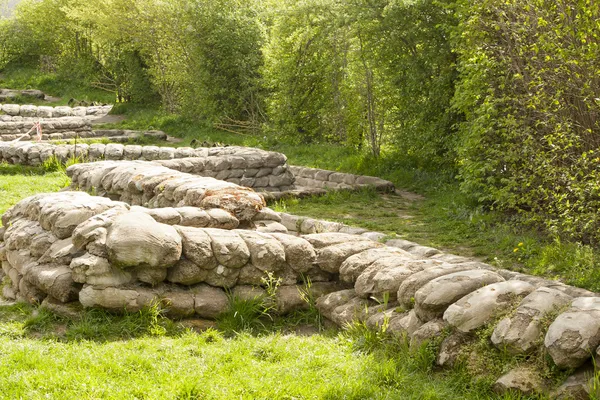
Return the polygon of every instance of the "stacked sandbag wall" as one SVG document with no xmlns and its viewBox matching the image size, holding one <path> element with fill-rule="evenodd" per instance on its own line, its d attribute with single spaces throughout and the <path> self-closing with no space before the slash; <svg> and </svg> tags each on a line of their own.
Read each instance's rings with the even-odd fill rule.
<svg viewBox="0 0 600 400">
<path fill-rule="evenodd" d="M 394 190 L 394 185 L 390 182 L 377 177 L 356 175 L 327 170 L 295 166 L 289 168 L 296 178 L 296 186 L 301 187 L 329 189 L 333 189 L 337 190 L 344 189 L 348 189 L 352 190 L 367 187 L 372 187 L 379 191 L 387 192 Z"/>
<path fill-rule="evenodd" d="M 442 367 L 478 360 L 477 347 L 488 341 L 486 352 L 497 351 L 510 366 L 494 385 L 498 391 L 519 390 L 530 395 L 550 394 L 557 398 L 575 398 L 590 391 L 591 357 L 600 353 L 600 298 L 597 294 L 554 281 L 497 268 L 396 238 L 383 243 L 371 239 L 368 232 L 342 233 L 343 225 L 334 226 L 339 231 L 305 234 L 239 229 L 241 219 L 226 202 L 209 202 L 205 208 L 183 207 L 147 209 L 75 191 L 35 196 L 18 203 L 2 217 L 0 254 L 5 278 L 5 296 L 29 301 L 76 302 L 88 307 L 100 307 L 112 310 L 135 310 L 160 302 L 173 317 L 198 316 L 212 318 L 227 310 L 229 305 L 226 289 L 244 299 L 265 294 L 265 275 L 280 281 L 277 308 L 283 313 L 304 306 L 301 293 L 303 281 L 311 280 L 318 296 L 316 304 L 321 314 L 341 327 L 359 320 L 372 328 L 406 338 L 415 349 L 427 342 L 436 344 L 436 363 Z M 254 213 L 243 213 L 248 222 L 265 219 L 284 226 L 288 218 L 264 209 Z M 177 176 L 161 189 L 175 194 L 179 185 L 193 191 L 199 186 L 181 181 L 176 185 Z M 553 381 L 561 371 L 576 372 L 564 382 Z M 121 174 L 113 174 L 113 185 L 132 184 L 136 179 L 115 179 Z M 240 207 L 250 207 L 242 200 Z"/>
<path fill-rule="evenodd" d="M 278 282 L 277 308 L 282 314 L 307 305 L 302 299 L 303 282 L 311 280 L 313 295 L 317 296 L 348 287 L 335 281 L 333 275 L 318 267 L 319 255 L 309 240 L 281 233 L 265 233 L 252 230 L 232 229 L 237 226 L 237 218 L 221 209 L 197 209 L 188 208 L 165 210 L 150 210 L 79 192 L 64 192 L 30 197 L 20 202 L 2 216 L 4 227 L 0 232 L 0 258 L 5 276 L 4 297 L 36 303 L 45 301 L 63 303 L 77 302 L 86 307 L 100 307 L 115 311 L 135 311 L 160 302 L 172 317 L 185 317 L 194 315 L 212 319 L 228 309 L 229 305 L 226 289 L 243 298 L 264 294 L 268 279 Z"/>
<path fill-rule="evenodd" d="M 280 153 L 236 146 L 211 148 L 168 147 L 97 143 L 93 144 L 67 144 L 57 145 L 49 143 L 25 142 L 0 144 L 0 162 L 4 161 L 12 164 L 31 165 L 36 166 L 53 157 L 63 162 L 75 156 L 84 161 L 113 160 L 129 160 L 156 161 L 168 168 L 201 176 L 212 177 L 266 192 L 269 200 L 277 200 L 286 196 L 301 197 L 325 194 L 325 189 L 338 190 L 355 190 L 370 186 L 380 191 L 390 191 L 394 189 L 393 183 L 378 178 L 287 165 L 287 157 Z M 129 131 L 106 131 L 110 134 L 134 135 Z M 142 134 L 156 137 L 164 133 L 157 131 L 149 131 Z M 320 178 L 306 180 L 307 171 Z M 90 132 L 89 137 L 95 137 L 104 131 Z"/>
<path fill-rule="evenodd" d="M 48 106 L 23 105 L 13 104 L 1 104 L 0 109 L 0 141 L 29 140 L 36 138 L 37 132 L 33 128 L 36 123 L 40 123 L 42 130 L 42 140 L 58 140 L 70 138 L 91 136 L 91 120 L 104 116 L 111 110 L 112 106 L 77 107 L 73 108 L 65 106 L 52 107 Z M 27 137 L 22 136 L 29 132 Z"/>
<path fill-rule="evenodd" d="M 107 115 L 113 107 L 111 105 L 105 106 L 78 107 L 58 106 L 56 107 L 46 106 L 24 105 L 12 104 L 0 104 L 0 110 L 4 116 L 31 118 L 45 118 L 78 117 L 95 117 Z"/>
<path fill-rule="evenodd" d="M 62 139 L 66 137 L 83 137 L 89 135 L 92 130 L 90 121 L 83 118 L 73 117 L 64 117 L 66 118 L 44 119 L 39 120 L 42 127 L 42 140 L 54 140 Z M 22 141 L 36 139 L 37 132 L 33 125 L 39 121 L 28 118 L 20 121 L 4 121 L 0 120 L 0 142 L 10 142 L 18 139 Z"/>
<path fill-rule="evenodd" d="M 4 161 L 13 164 L 36 166 L 53 157 L 64 163 L 75 156 L 84 161 L 108 160 L 115 161 L 123 160 L 123 165 L 132 160 L 154 161 L 158 165 L 162 165 L 176 171 L 181 171 L 199 176 L 210 177 L 263 191 L 281 192 L 293 188 L 294 177 L 289 170 L 285 154 L 241 147 L 199 148 L 195 149 L 187 147 L 179 148 L 115 144 L 71 144 L 56 145 L 48 143 L 26 142 L 5 144 L 0 143 L 0 162 Z M 75 184 L 82 187 L 87 186 L 75 181 Z M 74 167 L 75 170 L 89 167 Z"/>
<path fill-rule="evenodd" d="M 0 102 L 9 101 L 15 101 L 18 97 L 27 98 L 31 98 L 39 100 L 43 100 L 47 97 L 42 91 L 35 89 L 29 89 L 21 90 L 1 88 L 0 91 Z"/>
</svg>

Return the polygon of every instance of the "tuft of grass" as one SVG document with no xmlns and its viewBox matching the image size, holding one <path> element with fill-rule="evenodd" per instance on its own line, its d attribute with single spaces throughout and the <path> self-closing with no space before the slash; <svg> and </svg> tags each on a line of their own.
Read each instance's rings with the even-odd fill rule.
<svg viewBox="0 0 600 400">
<path fill-rule="evenodd" d="M 51 172 L 62 172 L 66 175 L 66 170 L 69 166 L 81 163 L 88 162 L 85 158 L 77 156 L 71 156 L 64 162 L 55 156 L 51 156 L 43 162 L 41 167 L 44 171 Z"/>
<path fill-rule="evenodd" d="M 229 309 L 221 315 L 217 320 L 218 328 L 230 335 L 235 335 L 245 332 L 255 334 L 267 331 L 275 326 L 275 318 L 277 318 L 277 303 L 276 299 L 277 291 L 281 283 L 281 278 L 276 278 L 272 272 L 267 272 L 261 280 L 266 292 L 265 295 L 258 295 L 251 299 L 241 299 L 230 292 L 228 293 L 229 303 Z"/>
<path fill-rule="evenodd" d="M 325 329 L 325 323 L 324 318 L 317 308 L 316 301 L 317 300 L 312 291 L 312 283 L 309 277 L 303 277 L 304 285 L 299 289 L 299 294 L 302 300 L 307 304 L 307 308 L 303 310 L 299 310 L 286 317 L 286 324 L 296 326 L 301 324 L 313 326 L 317 328 L 319 332 L 323 332 Z"/>
<path fill-rule="evenodd" d="M 229 309 L 217 318 L 217 325 L 220 330 L 225 332 L 229 335 L 236 335 L 242 332 L 249 332 L 255 334 L 267 331 L 272 323 L 272 317 L 267 313 L 268 306 L 265 305 L 265 300 L 261 297 L 257 297 L 253 299 L 241 299 L 229 293 Z"/>
</svg>

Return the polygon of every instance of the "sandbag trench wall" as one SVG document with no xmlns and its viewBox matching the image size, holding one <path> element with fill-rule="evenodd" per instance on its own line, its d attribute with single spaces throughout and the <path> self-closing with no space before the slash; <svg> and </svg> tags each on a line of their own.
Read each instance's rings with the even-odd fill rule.
<svg viewBox="0 0 600 400">
<path fill-rule="evenodd" d="M 276 297 L 278 312 L 284 313 L 307 306 L 301 295 L 303 279 L 310 279 L 312 295 L 317 296 L 349 287 L 336 281 L 333 275 L 320 268 L 314 244 L 326 243 L 317 237 L 312 241 L 281 233 L 236 228 L 241 224 L 268 218 L 278 219 L 273 212 L 261 206 L 260 197 L 243 200 L 235 207 L 237 215 L 220 208 L 185 207 L 153 210 L 79 192 L 61 192 L 33 196 L 22 201 L 7 211 L 2 217 L 4 227 L 0 232 L 0 258 L 5 279 L 3 294 L 6 298 L 43 304 L 51 308 L 63 304 L 74 309 L 80 304 L 86 307 L 100 307 L 115 311 L 134 311 L 158 303 L 164 306 L 169 316 L 214 318 L 228 309 L 230 303 L 225 288 L 244 300 L 266 295 L 263 278 L 269 273 L 281 282 Z M 236 197 L 241 198 L 249 192 L 241 187 Z M 202 178 L 206 182 L 217 180 Z"/>
<path fill-rule="evenodd" d="M 352 174 L 320 169 L 295 166 L 290 166 L 290 169 L 296 178 L 296 185 L 302 187 L 306 187 L 328 189 L 356 189 L 366 187 L 372 187 L 379 191 L 385 192 L 394 190 L 394 185 L 390 182 L 377 177 L 356 175 Z"/>
<path fill-rule="evenodd" d="M 163 166 L 121 161 L 73 165 L 68 170 L 76 182 L 100 182 L 101 187 L 120 197 L 133 187 L 152 210 L 78 192 L 35 196 L 16 205 L 3 216 L 3 245 L 0 254 L 14 297 L 37 300 L 46 296 L 46 302 L 77 300 L 87 306 L 134 310 L 155 300 L 163 301 L 173 316 L 191 315 L 207 316 L 212 306 L 220 312 L 227 308 L 223 288 L 229 287 L 240 296 L 257 294 L 252 284 L 260 285 L 265 272 L 272 272 L 283 281 L 279 306 L 283 313 L 286 303 L 303 307 L 297 281 L 307 277 L 314 282 L 324 282 L 316 305 L 322 314 L 340 326 L 357 319 L 376 329 L 385 324 L 387 332 L 405 335 L 414 343 L 442 338 L 436 362 L 447 367 L 463 357 L 480 329 L 494 328 L 490 343 L 522 359 L 531 352 L 545 351 L 560 369 L 591 368 L 590 356 L 597 353 L 600 342 L 600 298 L 594 293 L 549 280 L 504 270 L 399 239 L 381 243 L 385 235 L 329 222 L 276 213 L 266 208 L 259 194 L 234 184 L 180 172 Z M 498 379 L 499 389 L 511 387 L 528 392 L 552 389 L 539 370 L 525 363 Z M 553 393 L 557 396 L 587 393 L 590 376 L 581 369 Z M 221 308 L 207 301 L 221 298 Z M 135 251 L 148 241 L 150 249 Z M 65 200 L 52 196 L 74 196 Z M 505 316 L 496 322 L 499 312 Z"/>
<path fill-rule="evenodd" d="M 12 141 L 20 138 L 27 139 L 21 137 L 31 129 L 39 121 L 42 127 L 42 140 L 55 140 L 78 137 L 92 137 L 91 121 L 105 115 L 111 110 L 112 106 L 76 107 L 72 108 L 64 106 L 57 107 L 13 104 L 1 104 L 0 111 L 0 141 Z M 36 134 L 35 130 L 29 134 L 29 139 L 34 138 Z"/>
<path fill-rule="evenodd" d="M 19 97 L 30 98 L 39 100 L 43 100 L 47 97 L 42 91 L 35 89 L 31 89 L 19 90 L 2 88 L 0 91 L 0 102 L 9 101 L 13 100 Z"/>
<path fill-rule="evenodd" d="M 281 223 L 290 233 L 304 236 L 316 234 L 353 235 L 358 240 L 374 240 L 408 254 L 416 260 L 405 262 L 390 256 L 386 250 L 374 249 L 359 252 L 344 260 L 337 272 L 341 281 L 354 284 L 354 288 L 330 294 L 317 299 L 317 307 L 324 316 L 341 327 L 357 320 L 376 330 L 381 330 L 408 339 L 412 347 L 417 348 L 426 342 L 435 342 L 438 346 L 436 362 L 439 367 L 450 367 L 466 360 L 478 360 L 472 345 L 479 340 L 478 333 L 485 329 L 492 332 L 489 345 L 520 360 L 495 381 L 495 388 L 500 394 L 512 390 L 529 395 L 548 395 L 552 398 L 567 399 L 586 399 L 598 394 L 594 380 L 596 368 L 594 358 L 600 357 L 600 296 L 596 293 L 552 280 L 494 267 L 485 263 L 449 253 L 413 242 L 341 223 L 298 216 L 286 213 L 277 213 Z M 536 360 L 535 354 L 548 354 L 559 370 L 574 372 L 557 387 L 534 362 L 521 362 L 529 358 Z"/>
<path fill-rule="evenodd" d="M 79 107 L 59 106 L 55 107 L 49 106 L 23 105 L 15 104 L 0 104 L 0 110 L 5 116 L 29 118 L 44 118 L 77 117 L 86 117 L 102 116 L 108 114 L 112 108 L 112 105 L 101 106 Z"/>
<path fill-rule="evenodd" d="M 310 186 L 314 180 L 299 185 L 293 171 L 307 170 L 317 171 L 328 176 L 341 177 L 346 181 L 351 183 L 329 189 L 357 189 L 372 185 L 378 190 L 393 190 L 393 183 L 377 178 L 353 175 L 330 171 L 288 166 L 286 155 L 257 149 L 233 146 L 229 147 L 199 148 L 182 147 L 178 148 L 151 146 L 113 144 L 80 144 L 76 146 L 71 144 L 55 145 L 48 143 L 26 142 L 0 144 L 0 162 L 4 161 L 10 164 L 16 164 L 36 166 L 55 156 L 62 163 L 74 157 L 90 162 L 101 160 L 140 160 L 153 161 L 171 169 L 196 175 L 213 177 L 261 191 L 267 200 L 275 200 L 289 196 L 323 195 L 326 191 L 320 183 L 317 187 Z M 74 186 L 81 186 L 87 190 L 92 189 L 77 181 Z"/>
</svg>

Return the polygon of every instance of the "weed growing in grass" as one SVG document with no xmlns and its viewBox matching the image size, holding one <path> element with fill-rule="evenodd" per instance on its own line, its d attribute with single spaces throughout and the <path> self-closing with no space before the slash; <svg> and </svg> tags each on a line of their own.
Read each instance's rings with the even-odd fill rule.
<svg viewBox="0 0 600 400">
<path fill-rule="evenodd" d="M 265 303 L 262 297 L 257 297 L 250 299 L 241 299 L 229 292 L 229 309 L 217 318 L 217 325 L 219 329 L 229 335 L 236 335 L 242 332 L 249 332 L 256 333 L 265 332 L 273 320 L 265 315 Z"/>
<path fill-rule="evenodd" d="M 263 314 L 271 318 L 272 320 L 271 314 L 277 311 L 277 300 L 276 298 L 278 289 L 281 284 L 281 278 L 275 277 L 272 271 L 267 271 L 264 277 L 261 278 L 261 281 L 264 287 L 265 287 L 266 295 L 263 299 Z"/>
<path fill-rule="evenodd" d="M 302 275 L 304 283 L 303 287 L 298 287 L 299 294 L 301 298 L 307 305 L 307 309 L 296 312 L 296 317 L 299 323 L 309 324 L 317 327 L 319 331 L 324 331 L 324 322 L 322 314 L 319 311 L 316 306 L 316 299 L 312 290 L 312 282 L 310 277 Z"/>
<path fill-rule="evenodd" d="M 379 349 L 387 349 L 391 346 L 400 350 L 400 341 L 388 334 L 385 329 L 371 329 L 363 322 L 356 320 L 354 320 L 348 324 L 341 333 L 343 339 L 349 342 L 354 351 L 369 353 Z"/>
<path fill-rule="evenodd" d="M 597 365 L 595 363 L 594 366 L 594 373 L 593 375 L 590 379 L 590 391 L 589 396 L 590 400 L 600 400 L 600 371 Z"/>
<path fill-rule="evenodd" d="M 42 169 L 48 172 L 64 171 L 65 168 L 63 163 L 55 156 L 52 156 L 48 158 L 42 163 Z"/>
<path fill-rule="evenodd" d="M 281 283 L 281 279 L 274 276 L 273 272 L 268 272 L 261 280 L 265 288 L 265 293 L 249 299 L 241 299 L 230 292 L 228 293 L 229 301 L 229 309 L 218 318 L 217 322 L 219 329 L 231 335 L 236 335 L 243 332 L 258 333 L 264 332 L 274 325 L 274 315 L 277 310 L 277 303 L 276 296 L 278 288 Z"/>
<path fill-rule="evenodd" d="M 47 172 L 65 172 L 68 167 L 76 164 L 88 162 L 85 158 L 81 157 L 71 156 L 64 162 L 57 157 L 53 155 L 45 160 L 42 164 L 42 169 Z"/>
</svg>

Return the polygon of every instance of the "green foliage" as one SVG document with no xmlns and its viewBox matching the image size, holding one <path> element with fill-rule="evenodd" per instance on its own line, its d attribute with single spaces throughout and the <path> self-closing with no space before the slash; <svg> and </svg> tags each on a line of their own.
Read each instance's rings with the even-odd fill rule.
<svg viewBox="0 0 600 400">
<path fill-rule="evenodd" d="M 281 1 L 271 16 L 269 42 L 265 49 L 266 61 L 263 75 L 271 93 L 268 100 L 268 110 L 272 130 L 301 143 L 323 141 L 343 143 L 356 148 L 367 144 L 372 154 L 378 156 L 390 145 L 404 156 L 417 156 L 421 165 L 453 165 L 453 125 L 458 118 L 449 106 L 454 89 L 455 69 L 454 56 L 450 48 L 448 31 L 456 24 L 448 4 L 442 2 L 423 0 L 415 2 L 385 1 L 358 1 L 352 2 L 307 0 L 300 2 Z"/>
<path fill-rule="evenodd" d="M 461 2 L 459 7 L 460 25 L 456 35 L 461 77 L 453 105 L 465 113 L 466 119 L 460 128 L 463 141 L 460 148 L 460 167 L 464 190 L 476 196 L 491 207 L 520 215 L 525 220 L 555 235 L 596 243 L 600 226 L 598 218 L 599 195 L 598 182 L 600 160 L 597 156 L 600 108 L 597 72 L 600 67 L 598 56 L 600 41 L 597 23 L 600 13 L 597 5 L 587 2 L 557 1 L 508 1 L 500 3 L 486 0 Z"/>
<path fill-rule="evenodd" d="M 450 35 L 458 21 L 453 11 L 454 0 L 419 0 L 415 1 L 394 1 L 362 2 L 356 20 L 363 26 L 361 32 L 367 39 L 365 45 L 377 73 L 381 78 L 386 99 L 381 105 L 388 113 L 384 125 L 388 125 L 386 141 L 400 159 L 412 159 L 412 165 L 423 168 L 438 168 L 442 166 L 452 172 L 455 165 L 455 145 L 457 141 L 455 125 L 461 118 L 461 114 L 450 108 L 457 76 L 455 54 L 450 42 Z M 379 2 L 379 11 L 373 6 Z"/>
<path fill-rule="evenodd" d="M 38 67 L 25 65 L 15 62 L 11 62 L 2 71 L 2 75 L 0 81 L 3 87 L 19 89 L 38 89 L 49 95 L 62 97 L 51 105 L 68 105 L 69 100 L 73 98 L 81 101 L 94 102 L 92 101 L 109 104 L 115 101 L 115 95 L 103 90 L 89 86 L 89 80 L 77 75 L 65 76 L 56 72 L 48 72 L 40 71 Z M 48 105 L 45 100 L 33 100 L 29 98 L 25 101 L 17 101 L 17 103 Z"/>
<path fill-rule="evenodd" d="M 302 300 L 307 304 L 307 308 L 304 310 L 299 310 L 292 314 L 291 318 L 287 318 L 287 321 L 294 320 L 298 323 L 308 324 L 315 327 L 320 331 L 325 330 L 325 323 L 324 318 L 316 306 L 316 298 L 312 289 L 312 283 L 309 277 L 304 277 L 304 287 L 298 288 L 299 294 Z"/>
<path fill-rule="evenodd" d="M 185 38 L 184 48 L 188 58 L 185 66 L 187 73 L 182 91 L 183 96 L 182 110 L 188 115 L 199 116 L 209 120 L 218 120 L 226 126 L 244 121 L 257 125 L 264 119 L 263 92 L 260 80 L 259 70 L 263 62 L 261 48 L 264 38 L 264 30 L 258 15 L 257 3 L 253 1 L 229 0 L 198 0 L 187 4 L 184 16 Z"/>
<path fill-rule="evenodd" d="M 55 73 L 59 78 L 66 77 L 88 86 L 112 92 L 115 101 L 153 104 L 160 98 L 163 106 L 170 111 L 180 109 L 187 114 L 214 120 L 224 119 L 250 121 L 256 124 L 262 117 L 262 97 L 258 72 L 262 59 L 260 51 L 263 35 L 262 25 L 253 4 L 236 0 L 209 1 L 203 0 L 192 1 L 172 0 L 166 2 L 110 0 L 92 3 L 77 0 L 22 1 L 17 7 L 14 18 L 2 21 L 0 28 L 0 66 L 30 64 L 47 73 Z"/>
<path fill-rule="evenodd" d="M 401 342 L 406 340 L 406 337 L 399 340 L 386 333 L 386 324 L 378 329 L 370 329 L 365 323 L 354 320 L 346 326 L 342 334 L 342 336 L 350 340 L 353 350 L 356 351 L 369 353 L 381 348 L 389 346 L 398 346 Z"/>
<path fill-rule="evenodd" d="M 283 137 L 296 143 L 337 142 L 354 149 L 367 148 L 375 157 L 394 149 L 422 166 L 453 165 L 453 125 L 458 118 L 449 106 L 456 75 L 455 54 L 451 51 L 448 32 L 456 23 L 450 4 L 435 0 L 404 1 L 274 0 L 266 2 L 231 0 L 209 1 L 205 0 L 152 2 L 148 0 L 108 0 L 92 3 L 79 0 L 23 1 L 15 11 L 15 17 L 0 24 L 0 66 L 29 64 L 61 81 L 70 79 L 91 87 L 109 91 L 117 102 L 153 104 L 159 99 L 163 108 L 235 132 L 256 133 L 261 126 L 273 138 Z"/>
<path fill-rule="evenodd" d="M 299 142 L 306 143 L 322 140 L 344 142 L 351 139 L 352 133 L 348 132 L 351 115 L 347 110 L 352 95 L 349 91 L 347 79 L 347 67 L 350 50 L 350 32 L 348 27 L 343 25 L 344 9 L 344 2 L 334 1 L 309 0 L 300 2 L 292 1 L 283 1 L 276 5 L 271 12 L 269 43 L 265 47 L 266 60 L 263 75 L 267 86 L 271 93 L 268 102 L 268 113 L 272 122 L 272 128 L 278 133 Z"/>
</svg>

